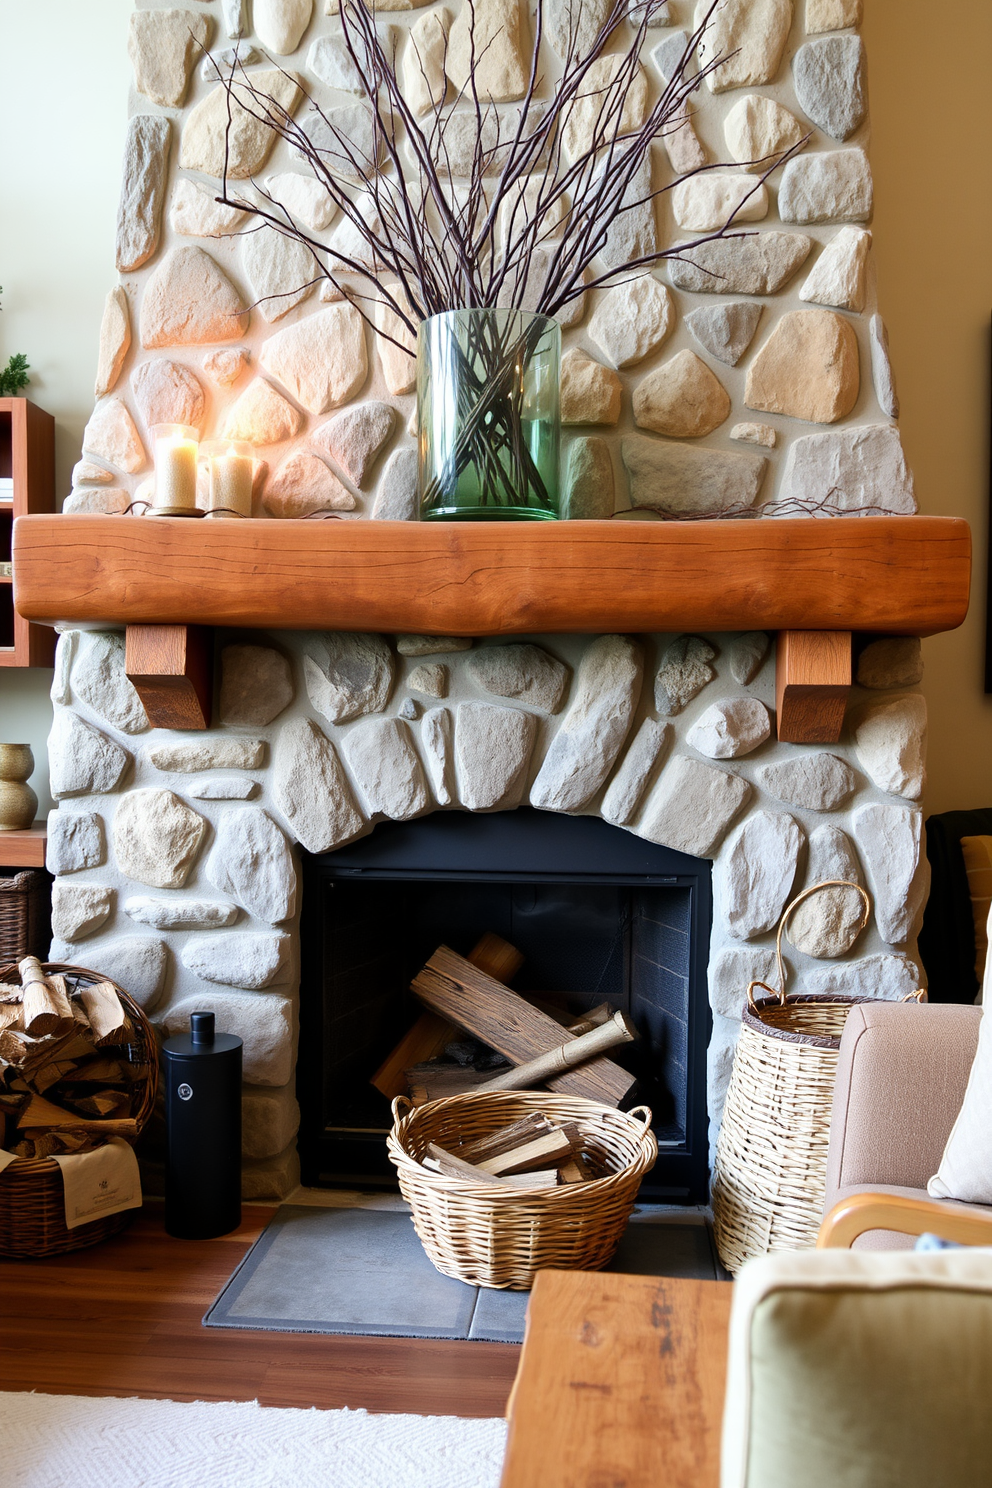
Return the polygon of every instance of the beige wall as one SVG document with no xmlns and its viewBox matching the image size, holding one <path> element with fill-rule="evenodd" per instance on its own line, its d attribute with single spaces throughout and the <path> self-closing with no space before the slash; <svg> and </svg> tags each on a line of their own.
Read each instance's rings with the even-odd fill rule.
<svg viewBox="0 0 992 1488">
<path fill-rule="evenodd" d="M 132 0 L 0 0 L 0 90 L 6 126 L 0 132 L 0 283 L 3 287 L 0 350 L 3 365 L 12 352 L 25 352 L 32 367 L 28 395 L 55 416 L 57 428 L 57 497 L 67 494 L 72 466 L 79 457 L 82 430 L 92 408 L 97 334 L 105 295 L 113 283 L 114 229 L 130 75 L 126 52 L 127 21 Z M 50 726 L 49 671 L 18 672 L 0 669 L 0 740 L 29 741 L 35 753 L 36 771 L 32 781 L 43 811 L 49 807 L 45 742 Z"/>
<path fill-rule="evenodd" d="M 983 694 L 986 563 L 989 492 L 989 326 L 992 309 L 992 200 L 989 189 L 990 93 L 986 68 L 992 45 L 992 6 L 988 0 L 961 0 L 938 8 L 928 0 L 865 0 L 864 36 L 868 54 L 876 212 L 873 227 L 881 311 L 888 327 L 902 407 L 901 424 L 907 457 L 914 470 L 922 512 L 965 516 L 972 525 L 975 554 L 972 607 L 964 628 L 926 642 L 924 688 L 930 709 L 928 812 L 992 805 L 992 698 Z"/>
<path fill-rule="evenodd" d="M 903 408 L 902 432 L 924 512 L 962 514 L 972 521 L 976 543 L 975 604 L 963 630 L 928 642 L 926 691 L 931 705 L 931 811 L 991 803 L 992 699 L 982 695 L 986 523 L 988 505 L 990 245 L 987 58 L 992 50 L 992 9 L 987 0 L 957 0 L 949 15 L 923 0 L 866 0 L 863 32 L 869 55 L 877 209 L 874 228 L 882 312 L 888 324 Z M 0 132 L 0 281 L 4 286 L 0 355 L 23 350 L 33 366 L 30 395 L 57 416 L 59 491 L 64 495 L 91 402 L 96 339 L 103 299 L 112 281 L 113 232 L 129 73 L 124 44 L 131 0 L 44 0 L 43 6 L 0 0 L 0 91 L 7 120 L 26 120 L 24 127 Z M 47 674 L 0 672 L 0 738 L 28 739 L 42 764 L 33 782 L 46 806 L 43 742 L 48 729 Z M 682 20 L 688 0 L 674 0 L 673 9 Z"/>
</svg>

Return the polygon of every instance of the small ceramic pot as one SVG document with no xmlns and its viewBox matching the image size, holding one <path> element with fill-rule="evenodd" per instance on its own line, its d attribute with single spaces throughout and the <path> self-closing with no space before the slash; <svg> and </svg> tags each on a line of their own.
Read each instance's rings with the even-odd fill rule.
<svg viewBox="0 0 992 1488">
<path fill-rule="evenodd" d="M 0 831 L 23 829 L 32 825 L 38 805 L 37 795 L 26 782 L 34 770 L 34 760 L 30 745 L 24 744 L 0 743 Z"/>
</svg>

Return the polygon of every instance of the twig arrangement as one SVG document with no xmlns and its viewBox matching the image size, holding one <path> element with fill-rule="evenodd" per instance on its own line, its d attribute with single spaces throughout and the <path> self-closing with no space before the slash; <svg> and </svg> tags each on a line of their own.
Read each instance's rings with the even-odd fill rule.
<svg viewBox="0 0 992 1488">
<path fill-rule="evenodd" d="M 730 520 L 772 519 L 806 517 L 821 518 L 879 516 L 898 515 L 893 509 L 874 504 L 844 505 L 844 492 L 838 487 L 832 487 L 823 498 L 791 496 L 756 506 L 748 503 L 736 503 L 717 511 L 680 513 L 666 510 L 663 517 L 666 522 L 692 522 Z M 660 515 L 657 508 L 638 504 L 629 510 Z M 624 518 L 627 513 L 615 513 L 614 517 Z"/>
<path fill-rule="evenodd" d="M 221 203 L 248 211 L 258 222 L 306 246 L 314 260 L 313 282 L 322 279 L 353 303 L 378 334 L 409 354 L 421 321 L 455 309 L 522 312 L 481 318 L 474 345 L 453 346 L 450 367 L 459 400 L 459 435 L 423 495 L 426 508 L 441 491 L 454 491 L 462 477 L 479 483 L 483 505 L 548 507 L 544 480 L 530 452 L 531 436 L 521 425 L 521 407 L 528 401 L 522 378 L 542 332 L 523 312 L 555 318 L 588 289 L 646 273 L 654 264 L 730 234 L 738 214 L 787 154 L 772 156 L 750 191 L 719 229 L 675 246 L 653 247 L 620 263 L 599 258 L 625 216 L 650 206 L 681 179 L 718 167 L 702 166 L 656 189 L 651 182 L 652 143 L 687 127 L 689 97 L 726 57 L 717 54 L 694 72 L 694 59 L 720 0 L 713 0 L 650 108 L 641 61 L 661 0 L 616 0 L 589 47 L 579 49 L 575 23 L 558 80 L 549 83 L 543 71 L 544 0 L 537 0 L 527 83 L 520 103 L 499 112 L 485 86 L 485 60 L 492 41 L 477 36 L 474 0 L 464 0 L 468 15 L 468 57 L 463 68 L 450 69 L 447 33 L 440 62 L 416 55 L 421 79 L 436 104 L 422 124 L 403 91 L 395 54 L 379 35 L 374 7 L 363 0 L 337 0 L 342 41 L 365 95 L 360 128 L 344 129 L 312 99 L 299 118 L 261 89 L 237 60 L 225 78 L 229 127 Z M 228 177 L 230 128 L 239 109 L 272 131 L 307 165 L 350 231 L 351 249 L 336 230 L 333 248 L 308 231 L 258 182 L 256 200 L 242 199 Z M 465 70 L 451 109 L 443 106 L 450 70 Z M 396 317 L 392 329 L 369 312 L 382 304 Z M 468 150 L 450 131 L 463 129 L 472 118 Z"/>
<path fill-rule="evenodd" d="M 259 202 L 240 197 L 225 171 L 220 202 L 240 209 L 306 246 L 314 257 L 314 275 L 354 301 L 363 298 L 342 274 L 363 281 L 373 302 L 385 301 L 412 336 L 426 317 L 456 308 L 509 307 L 555 316 L 586 291 L 728 235 L 745 203 L 788 154 L 769 157 L 767 173 L 754 175 L 754 188 L 720 228 L 676 247 L 662 247 L 596 273 L 592 266 L 619 220 L 671 190 L 680 180 L 721 167 L 704 165 L 658 188 L 637 189 L 653 143 L 685 127 L 690 96 L 726 58 L 719 53 L 694 73 L 691 64 L 720 0 L 713 1 L 643 122 L 628 128 L 626 113 L 654 16 L 665 0 L 643 0 L 632 13 L 629 0 L 617 0 L 596 37 L 580 55 L 574 41 L 546 101 L 542 69 L 543 0 L 537 2 L 527 88 L 511 112 L 499 113 L 478 78 L 490 42 L 476 49 L 474 0 L 465 0 L 469 13 L 470 66 L 450 109 L 434 109 L 423 125 L 403 95 L 395 59 L 377 32 L 375 10 L 362 0 L 337 0 L 342 38 L 366 95 L 371 148 L 346 135 L 312 98 L 299 120 L 255 83 L 241 63 L 217 75 L 228 91 L 229 121 L 239 108 L 273 131 L 303 160 L 366 251 L 336 252 L 307 231 L 256 181 Z M 457 175 L 448 136 L 465 103 L 477 121 L 470 165 L 464 180 Z M 427 64 L 418 56 L 419 71 L 430 86 Z M 440 70 L 447 71 L 447 37 Z"/>
</svg>

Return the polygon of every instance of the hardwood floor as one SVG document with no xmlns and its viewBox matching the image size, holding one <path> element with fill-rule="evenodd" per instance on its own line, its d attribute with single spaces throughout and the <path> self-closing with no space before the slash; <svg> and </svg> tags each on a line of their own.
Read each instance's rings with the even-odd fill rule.
<svg viewBox="0 0 992 1488">
<path fill-rule="evenodd" d="M 262 1405 L 330 1408 L 361 1407 L 374 1411 L 489 1417 L 503 1414 L 521 1350 L 516 1345 L 203 1329 L 201 1318 L 271 1216 L 271 1208 L 245 1206 L 242 1227 L 232 1235 L 209 1241 L 180 1241 L 165 1235 L 160 1205 L 148 1204 L 128 1230 L 100 1246 L 43 1261 L 0 1261 L 0 1389 L 183 1400 L 258 1400 Z"/>
</svg>

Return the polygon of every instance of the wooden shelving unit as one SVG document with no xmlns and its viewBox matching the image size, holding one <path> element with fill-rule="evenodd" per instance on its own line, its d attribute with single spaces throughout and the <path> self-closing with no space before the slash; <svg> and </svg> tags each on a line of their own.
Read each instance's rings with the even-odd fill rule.
<svg viewBox="0 0 992 1488">
<path fill-rule="evenodd" d="M 0 506 L 0 667 L 22 667 L 49 666 L 53 665 L 55 637 L 51 629 L 26 621 L 15 610 L 13 599 L 13 579 L 5 569 L 12 562 L 12 532 L 14 519 L 24 515 L 53 513 L 55 492 L 54 463 L 54 418 L 25 398 L 0 398 Z M 5 483 L 13 479 L 12 491 Z"/>
<path fill-rule="evenodd" d="M 47 822 L 43 819 L 39 819 L 29 828 L 0 832 L 0 869 L 18 868 L 44 867 L 46 862 L 47 836 Z"/>
</svg>

